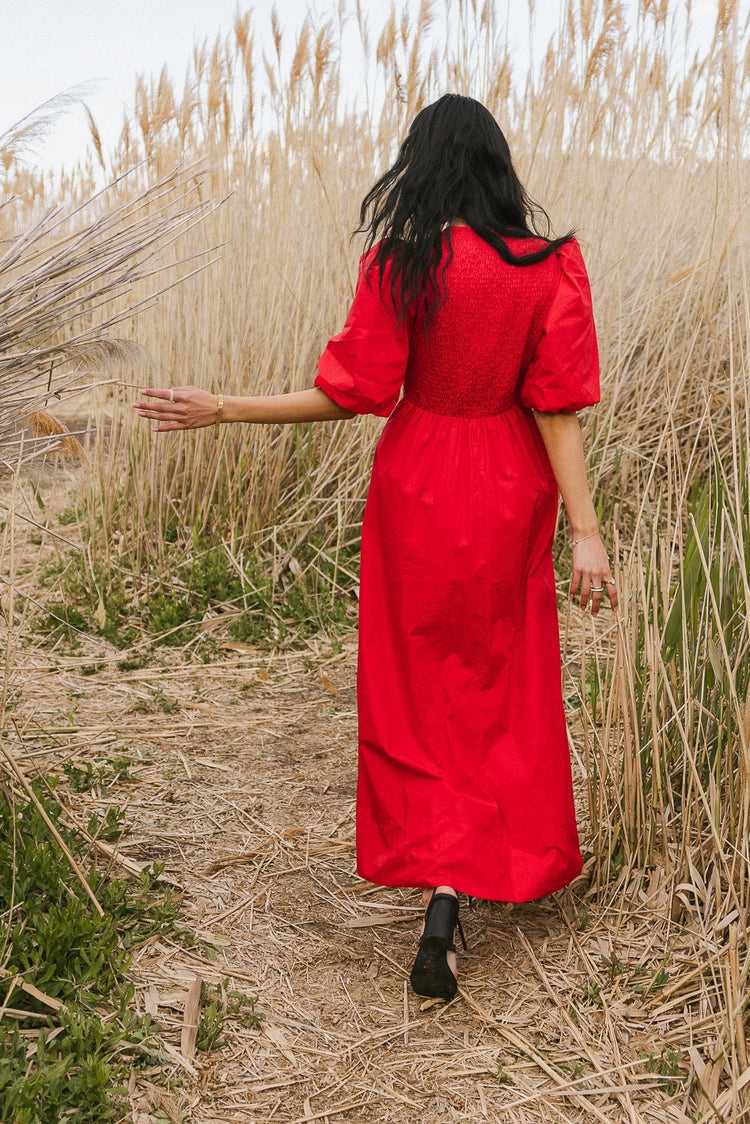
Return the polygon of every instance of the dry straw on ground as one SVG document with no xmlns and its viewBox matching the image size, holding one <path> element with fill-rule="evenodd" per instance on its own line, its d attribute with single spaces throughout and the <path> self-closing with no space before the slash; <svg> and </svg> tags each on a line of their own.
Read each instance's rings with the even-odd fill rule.
<svg viewBox="0 0 750 1124">
<path fill-rule="evenodd" d="M 196 1122 L 336 1119 L 390 1121 L 686 1121 L 702 1096 L 698 1074 L 718 1088 L 723 1066 L 711 1064 L 722 1023 L 721 948 L 702 932 L 700 918 L 674 923 L 668 914 L 669 886 L 655 873 L 647 883 L 628 871 L 598 899 L 585 879 L 556 898 L 516 907 L 480 902 L 464 913 L 470 952 L 460 955 L 461 991 L 453 1004 L 422 1002 L 403 989 L 415 948 L 420 909 L 417 892 L 383 890 L 358 881 L 353 864 L 355 756 L 354 643 L 351 637 L 340 656 L 313 651 L 275 656 L 245 648 L 204 669 L 163 651 L 164 665 L 122 674 L 112 665 L 95 677 L 81 673 L 95 652 L 67 658 L 29 650 L 20 655 L 24 700 L 13 713 L 12 745 L 26 769 L 60 769 L 64 760 L 82 766 L 130 757 L 129 778 L 102 795 L 68 795 L 72 819 L 82 824 L 114 802 L 126 808 L 129 830 L 111 860 L 112 865 L 166 862 L 166 876 L 184 888 L 184 918 L 199 942 L 195 948 L 158 937 L 137 950 L 133 970 L 137 1009 L 152 1013 L 172 1048 L 165 1069 L 133 1084 L 134 1121 L 151 1120 L 170 1073 L 184 1079 L 173 1105 Z M 192 1053 L 187 1006 L 197 978 L 212 986 L 212 999 L 226 1005 L 222 1049 L 212 1054 Z M 259 1027 L 232 1010 L 232 992 L 255 998 L 265 1017 Z M 180 708 L 168 716 L 153 705 L 157 691 Z M 720 1107 L 731 1120 L 732 1097 L 724 1080 Z M 580 810 L 584 819 L 585 784 L 576 769 Z"/>
</svg>

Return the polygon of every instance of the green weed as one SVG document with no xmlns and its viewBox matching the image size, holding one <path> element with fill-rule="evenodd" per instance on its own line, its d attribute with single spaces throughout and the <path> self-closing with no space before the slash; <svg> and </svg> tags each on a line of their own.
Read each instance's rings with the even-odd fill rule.
<svg viewBox="0 0 750 1124">
<path fill-rule="evenodd" d="M 688 1073 L 683 1066 L 683 1051 L 667 1047 L 658 1054 L 648 1054 L 642 1053 L 641 1057 L 645 1060 L 645 1068 L 647 1072 L 664 1076 L 671 1079 L 664 1083 L 664 1087 L 670 1095 L 676 1094 L 684 1085 L 688 1079 Z"/>
<path fill-rule="evenodd" d="M 85 676 L 91 676 L 97 674 L 106 668 L 106 664 L 102 661 L 92 664 L 83 665 L 80 669 L 81 674 Z"/>
<path fill-rule="evenodd" d="M 5 937 L 6 980 L 23 979 L 64 1006 L 55 1011 L 14 982 L 5 986 L 2 1003 L 26 1016 L 0 1019 L 0 1119 L 19 1124 L 43 1124 L 70 1119 L 83 1124 L 108 1124 L 122 1118 L 126 1106 L 124 1086 L 130 1066 L 158 1062 L 160 1047 L 147 1016 L 142 1019 L 129 1010 L 134 988 L 124 980 L 129 961 L 128 949 L 153 935 L 176 931 L 178 903 L 171 888 L 158 883 L 159 868 L 143 872 L 137 881 L 108 880 L 95 868 L 87 870 L 88 880 L 103 909 L 102 917 L 94 910 L 34 803 L 16 805 L 5 793 L 0 798 L 0 899 L 11 907 Z M 39 801 L 80 864 L 88 865 L 87 844 L 66 825 L 60 806 L 39 780 L 33 783 Z M 113 807 L 101 821 L 95 816 L 89 824 L 91 834 L 105 835 L 101 825 L 121 831 L 123 814 Z M 68 775 L 85 787 L 98 776 L 92 768 Z M 35 1053 L 29 1053 L 29 1038 L 20 1031 L 37 1033 Z M 102 1019 L 102 1004 L 113 1013 Z M 48 787 L 54 789 L 56 780 L 50 777 Z M 23 902 L 22 912 L 11 908 Z"/>
<path fill-rule="evenodd" d="M 93 814 L 88 823 L 87 828 L 88 834 L 95 838 L 100 838 L 108 842 L 113 842 L 123 836 L 124 813 L 115 807 L 110 807 L 104 815 Z"/>
<path fill-rule="evenodd" d="M 59 513 L 58 517 L 58 521 L 62 526 L 67 526 L 79 523 L 83 517 L 83 512 L 79 512 L 75 506 L 71 505 Z"/>
<path fill-rule="evenodd" d="M 265 1016 L 264 1012 L 257 1010 L 257 997 L 250 997 L 228 987 L 229 981 L 224 979 L 219 987 L 212 987 L 204 983 L 201 989 L 201 1008 L 196 1043 L 199 1050 L 208 1051 L 220 1048 L 225 1043 L 220 1038 L 222 1027 L 227 1017 L 235 1019 L 244 1027 L 251 1029 L 260 1029 Z"/>
<path fill-rule="evenodd" d="M 66 777 L 71 791 L 76 793 L 87 792 L 95 789 L 100 789 L 107 771 L 106 766 L 98 766 L 95 770 L 91 762 L 87 762 L 85 768 L 80 768 L 70 762 L 66 762 L 63 766 L 63 771 Z"/>
<path fill-rule="evenodd" d="M 49 604 L 47 614 L 34 623 L 37 630 L 54 638 L 74 636 L 71 626 L 89 634 L 98 633 L 120 649 L 131 647 L 146 635 L 162 644 L 181 647 L 190 644 L 196 658 L 208 662 L 219 657 L 221 650 L 213 637 L 199 637 L 197 629 L 206 614 L 240 606 L 241 615 L 232 614 L 227 630 L 233 639 L 260 646 L 295 646 L 321 631 L 330 634 L 333 653 L 343 650 L 334 633 L 352 625 L 356 609 L 352 597 L 331 595 L 341 576 L 337 562 L 321 555 L 319 546 L 313 540 L 298 548 L 294 569 L 276 581 L 270 561 L 249 553 L 238 569 L 221 546 L 195 535 L 188 541 L 181 541 L 174 527 L 175 563 L 168 582 L 154 582 L 151 573 L 132 570 L 127 560 L 118 561 L 117 566 L 90 562 L 79 552 L 71 552 L 43 571 L 42 580 L 49 587 L 59 587 L 62 599 Z M 151 657 L 145 651 L 125 656 L 117 665 L 120 670 L 134 670 L 146 665 Z M 355 573 L 359 558 L 351 545 L 339 553 L 339 562 Z M 103 605 L 104 619 L 98 617 Z"/>
<path fill-rule="evenodd" d="M 220 1003 L 213 1002 L 203 1007 L 201 1011 L 197 1030 L 196 1045 L 199 1050 L 207 1052 L 220 1047 L 226 1043 L 220 1037 L 224 1017 Z"/>
<path fill-rule="evenodd" d="M 506 1069 L 507 1063 L 506 1059 L 498 1058 L 494 1070 L 492 1067 L 489 1071 L 489 1075 L 495 1079 L 499 1084 L 512 1086 L 516 1083 L 513 1078 Z"/>
<path fill-rule="evenodd" d="M 161 687 L 149 688 L 150 699 L 144 700 L 139 700 L 132 708 L 135 713 L 148 714 L 155 713 L 160 710 L 169 715 L 176 713 L 180 710 L 180 704 L 177 699 L 167 696 Z"/>
<path fill-rule="evenodd" d="M 54 601 L 47 604 L 45 613 L 34 622 L 34 628 L 36 632 L 47 638 L 50 642 L 61 639 L 71 642 L 77 641 L 79 632 L 90 633 L 92 629 L 90 623 L 78 607 L 74 604 L 61 601 Z"/>
<path fill-rule="evenodd" d="M 123 671 L 138 670 L 149 665 L 151 657 L 150 650 L 143 650 L 139 652 L 134 652 L 132 656 L 127 656 L 117 662 L 117 669 Z"/>
<path fill-rule="evenodd" d="M 22 699 L 23 693 L 21 688 L 17 688 L 9 692 L 6 698 L 5 707 L 6 712 L 10 712 L 16 710 L 20 704 Z"/>
<path fill-rule="evenodd" d="M 560 1062 L 557 1067 L 574 1080 L 578 1079 L 583 1074 L 585 1067 L 585 1062 L 580 1059 L 574 1059 L 567 1062 Z"/>
</svg>

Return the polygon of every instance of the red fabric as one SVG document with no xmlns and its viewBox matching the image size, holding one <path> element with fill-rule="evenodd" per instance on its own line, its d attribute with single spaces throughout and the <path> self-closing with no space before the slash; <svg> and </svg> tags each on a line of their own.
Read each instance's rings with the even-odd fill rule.
<svg viewBox="0 0 750 1124">
<path fill-rule="evenodd" d="M 320 360 L 316 384 L 341 406 L 357 413 L 370 413 L 385 417 L 389 416 L 398 401 L 409 352 L 410 331 L 413 315 L 408 316 L 400 329 L 395 323 L 390 298 L 390 265 L 384 275 L 382 291 L 388 305 L 381 299 L 378 270 L 368 272 L 367 267 L 375 251 L 361 259 L 355 296 L 342 332 L 331 338 Z"/>
<path fill-rule="evenodd" d="M 415 308 L 399 328 L 380 298 L 377 274 L 368 285 L 369 258 L 362 260 L 356 295 L 343 332 L 333 337 L 321 359 L 316 384 L 348 410 L 390 415 L 377 447 L 363 524 L 358 685 L 359 765 L 357 804 L 357 862 L 360 875 L 378 884 L 404 886 L 450 885 L 466 894 L 502 901 L 527 901 L 565 886 L 581 869 L 562 699 L 557 611 L 551 551 L 558 489 L 531 410 L 575 410 L 598 400 L 598 365 L 589 288 L 578 245 L 571 243 L 542 263 L 520 268 L 508 265 L 468 227 L 452 230 L 453 255 L 446 276 L 448 299 L 425 337 L 423 309 Z M 513 240 L 515 253 L 537 247 Z"/>
</svg>

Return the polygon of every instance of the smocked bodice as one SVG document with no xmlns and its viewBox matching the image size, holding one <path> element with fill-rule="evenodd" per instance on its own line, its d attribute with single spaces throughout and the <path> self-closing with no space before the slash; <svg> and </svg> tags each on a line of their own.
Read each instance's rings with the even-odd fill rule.
<svg viewBox="0 0 750 1124">
<path fill-rule="evenodd" d="M 514 402 L 519 376 L 527 367 L 540 338 L 559 278 L 559 265 L 554 257 L 525 267 L 508 264 L 470 228 L 458 226 L 452 229 L 453 256 L 446 270 L 447 301 L 437 311 L 425 335 L 425 313 L 423 303 L 415 312 L 405 376 L 404 397 L 420 408 L 439 414 L 468 417 L 493 415 L 504 411 Z M 510 249 L 516 254 L 533 251 L 544 244 L 538 241 L 507 240 Z"/>
<path fill-rule="evenodd" d="M 387 416 L 394 410 L 403 386 L 404 398 L 418 408 L 439 415 L 468 418 L 498 415 L 515 403 L 541 411 L 574 411 L 599 400 L 598 357 L 588 278 L 578 245 L 573 239 L 542 261 L 523 266 L 508 264 L 469 227 L 451 228 L 453 254 L 444 277 L 448 296 L 425 330 L 425 309 L 416 301 L 400 316 L 393 305 L 390 261 L 381 280 L 372 250 L 361 258 L 356 292 L 343 330 L 331 338 L 319 362 L 316 385 L 341 406 L 354 412 Z M 544 244 L 534 239 L 507 239 L 508 247 L 516 254 L 530 253 Z"/>
</svg>

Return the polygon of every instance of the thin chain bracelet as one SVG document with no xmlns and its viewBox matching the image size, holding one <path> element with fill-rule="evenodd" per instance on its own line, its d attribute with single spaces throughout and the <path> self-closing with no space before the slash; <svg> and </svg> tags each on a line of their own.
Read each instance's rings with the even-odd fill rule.
<svg viewBox="0 0 750 1124">
<path fill-rule="evenodd" d="M 576 546 L 580 543 L 586 541 L 591 538 L 596 537 L 600 533 L 597 528 L 597 531 L 590 534 L 579 539 L 575 539 L 571 540 L 572 548 Z"/>
</svg>

